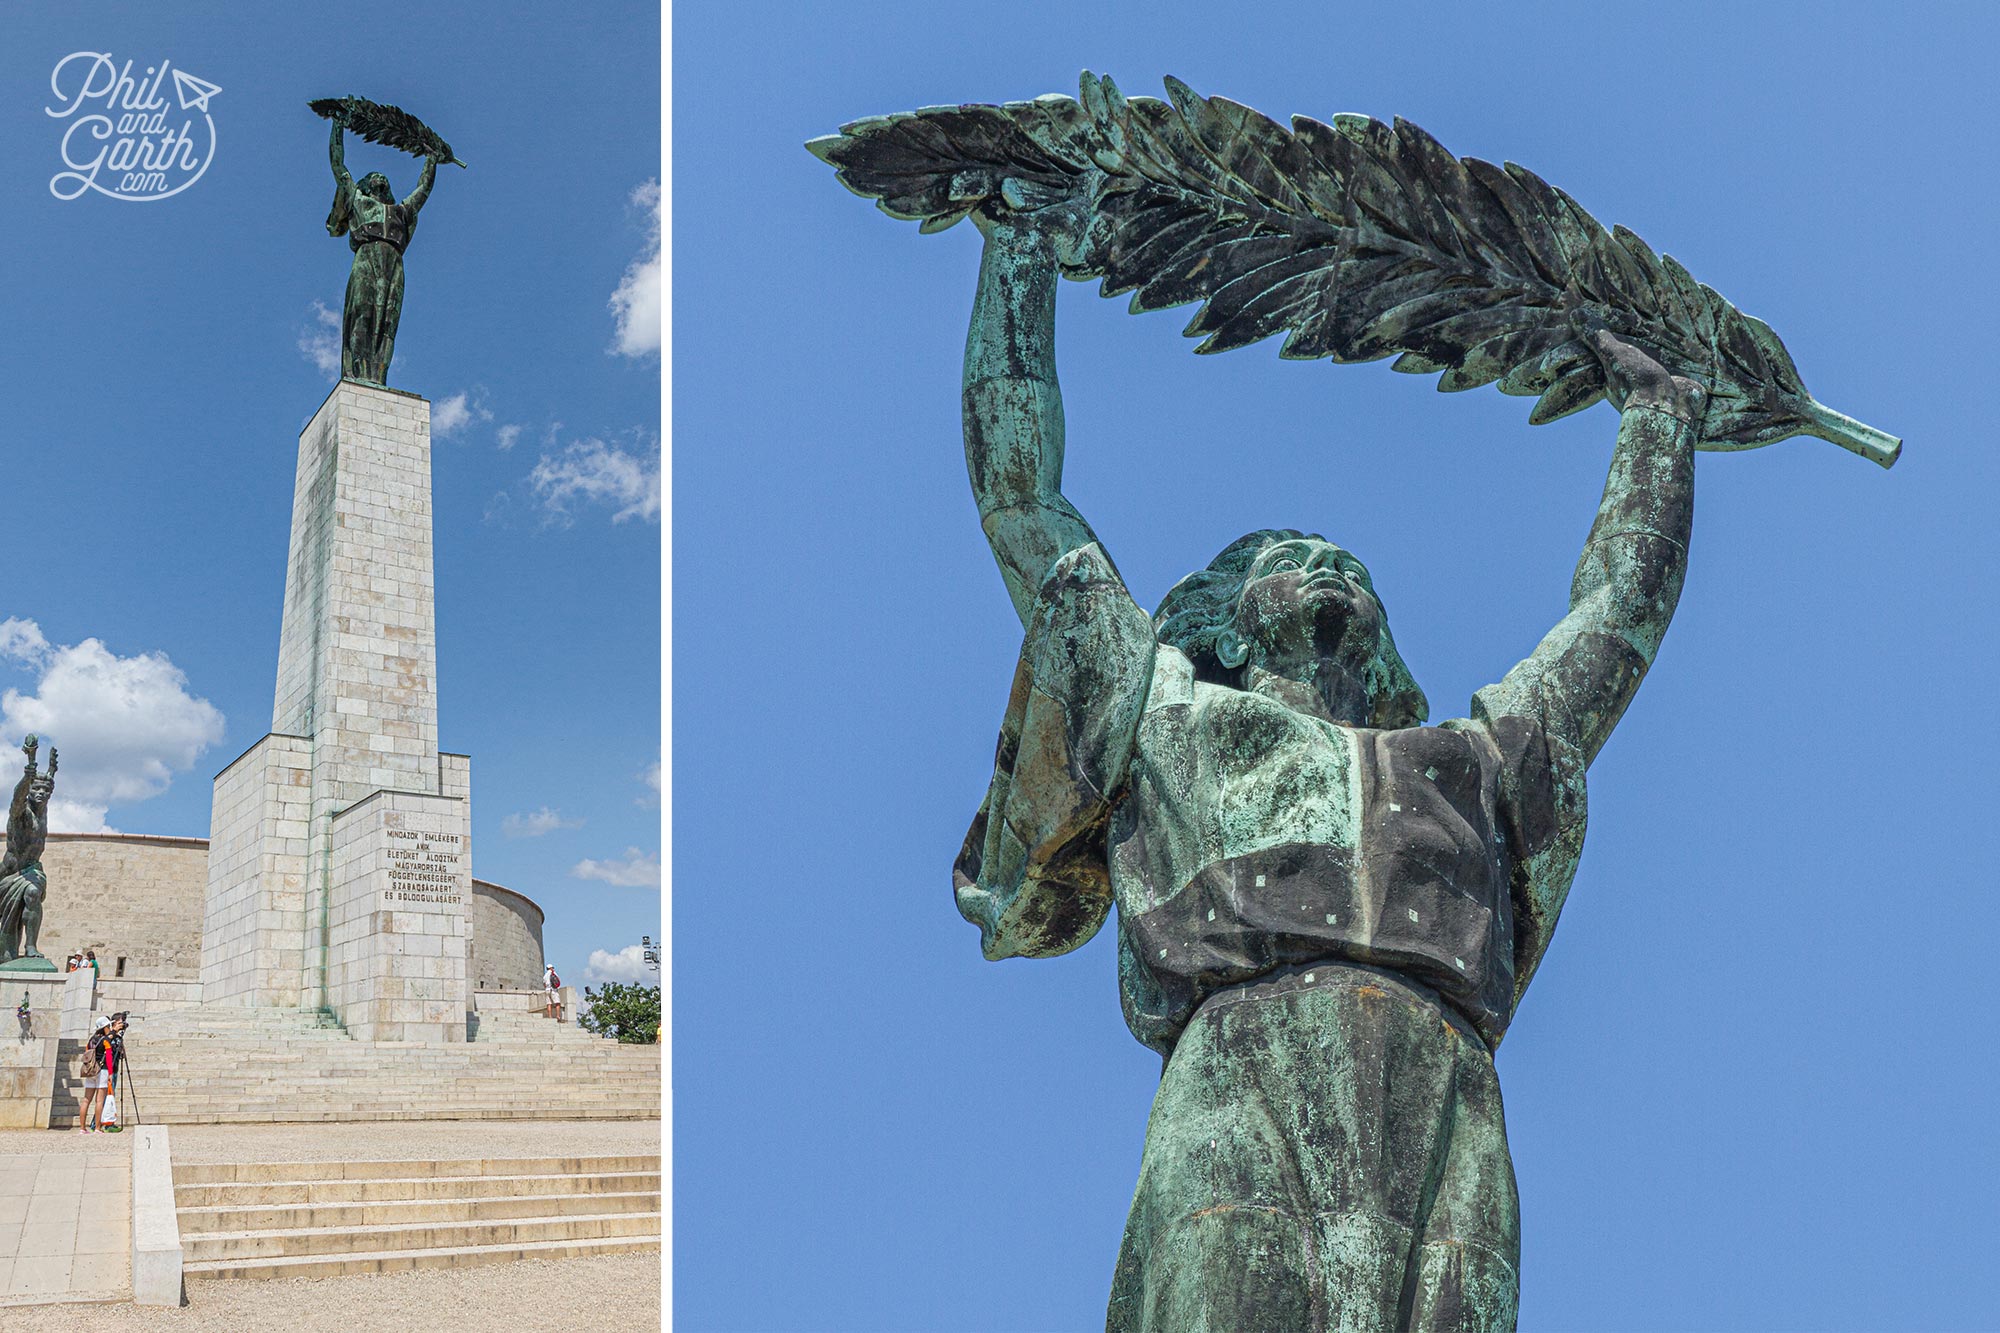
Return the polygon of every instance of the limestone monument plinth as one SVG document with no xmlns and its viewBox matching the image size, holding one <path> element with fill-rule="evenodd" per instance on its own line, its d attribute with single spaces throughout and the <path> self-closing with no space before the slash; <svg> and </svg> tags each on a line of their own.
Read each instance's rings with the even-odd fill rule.
<svg viewBox="0 0 2000 1333">
<path fill-rule="evenodd" d="M 0 1004 L 12 1011 L 0 1033 L 0 1128 L 42 1128 L 50 1125 L 55 1093 L 64 992 L 71 976 L 53 972 L 0 975 Z M 25 1002 L 28 1009 L 24 1017 L 19 1007 Z"/>
<path fill-rule="evenodd" d="M 201 972 L 204 1002 L 328 1010 L 359 1040 L 463 1041 L 471 994 L 467 971 L 471 885 L 468 757 L 438 750 L 428 401 L 414 394 L 343 379 L 300 436 L 272 731 L 220 774 L 215 782 Z"/>
</svg>

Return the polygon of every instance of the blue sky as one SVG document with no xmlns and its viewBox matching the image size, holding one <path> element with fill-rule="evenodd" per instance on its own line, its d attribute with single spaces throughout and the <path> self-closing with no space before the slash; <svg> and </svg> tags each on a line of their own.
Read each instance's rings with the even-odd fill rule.
<svg viewBox="0 0 2000 1333">
<path fill-rule="evenodd" d="M 297 433 L 332 387 L 321 308 L 339 313 L 350 254 L 322 228 L 331 192 L 324 123 L 305 109 L 308 98 L 353 93 L 406 106 L 441 130 L 471 169 L 444 169 L 408 255 L 406 307 L 390 382 L 432 399 L 441 744 L 473 756 L 474 874 L 524 891 L 547 910 L 546 950 L 568 982 L 584 981 L 593 950 L 613 956 L 659 930 L 660 605 L 658 275 L 659 13 L 647 4 L 607 4 L 560 16 L 545 5 L 415 6 L 364 1 L 339 7 L 107 4 L 10 6 L 0 50 L 0 178 L 6 181 L 8 321 L 0 345 L 0 479 L 17 554 L 0 595 L 0 701 L 8 743 L 35 717 L 63 749 L 63 793 L 71 826 L 186 835 L 208 832 L 211 776 L 269 729 Z M 221 88 L 209 103 L 215 139 L 209 169 L 178 195 L 142 202 L 51 194 L 65 121 L 46 115 L 56 63 L 76 51 L 104 51 L 140 70 L 164 60 Z M 350 166 L 385 171 L 400 195 L 416 184 L 416 159 L 350 141 Z M 599 965 L 624 974 L 636 956 Z"/>
<path fill-rule="evenodd" d="M 1020 633 L 977 527 L 961 464 L 958 370 L 979 245 L 969 226 L 926 238 L 847 193 L 799 144 L 863 114 L 1072 91 L 1083 66 L 1150 94 L 1165 73 L 1272 113 L 1405 115 L 1461 154 L 1521 161 L 1776 327 L 1820 399 L 1909 440 L 1893 473 L 1812 439 L 1700 459 L 1695 541 L 1685 600 L 1652 677 L 1591 774 L 1591 833 L 1562 927 L 1498 1060 L 1523 1200 L 1523 1329 L 1963 1328 L 1988 1324 L 1996 1083 L 1983 989 L 2000 912 L 1983 836 L 1997 790 L 1977 739 L 1993 697 L 1994 457 L 1985 379 L 1994 286 L 1990 11 L 1972 6 L 1476 6 L 878 4 L 864 10 L 742 0 L 675 11 L 676 347 L 676 1312 L 696 1329 L 1075 1329 L 1099 1326 L 1159 1064 L 1121 1025 L 1110 932 L 1062 960 L 987 964 L 951 904 L 948 868 L 985 786 Z M 1531 429 L 1525 403 L 1487 390 L 1448 397 L 1384 367 L 1280 363 L 1272 345 L 1196 359 L 1175 312 L 1136 317 L 1072 283 L 1060 298 L 1060 358 L 1069 415 L 1069 489 L 1147 605 L 1232 538 L 1261 525 L 1318 528 L 1367 559 L 1436 718 L 1457 714 L 1558 619 L 1616 430 L 1610 408 Z"/>
</svg>

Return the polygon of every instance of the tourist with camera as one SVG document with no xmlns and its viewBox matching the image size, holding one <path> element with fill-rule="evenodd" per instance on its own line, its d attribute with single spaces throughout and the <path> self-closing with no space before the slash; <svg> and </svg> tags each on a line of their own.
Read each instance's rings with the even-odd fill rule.
<svg viewBox="0 0 2000 1333">
<path fill-rule="evenodd" d="M 122 1037 L 126 1027 L 126 1014 L 119 1012 L 97 1020 L 94 1030 L 86 1045 L 82 1069 L 84 1080 L 84 1096 L 79 1121 L 79 1132 L 94 1132 L 103 1127 L 103 1116 L 108 1094 L 114 1085 L 116 1071 L 124 1056 Z"/>
</svg>

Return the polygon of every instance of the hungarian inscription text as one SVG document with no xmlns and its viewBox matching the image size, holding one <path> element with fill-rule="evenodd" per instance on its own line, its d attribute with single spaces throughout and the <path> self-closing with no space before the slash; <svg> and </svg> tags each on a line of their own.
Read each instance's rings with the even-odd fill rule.
<svg viewBox="0 0 2000 1333">
<path fill-rule="evenodd" d="M 388 887 L 385 892 L 387 901 L 435 907 L 462 906 L 460 870 L 463 840 L 461 835 L 400 830 L 385 830 L 391 843 L 388 849 Z"/>
</svg>

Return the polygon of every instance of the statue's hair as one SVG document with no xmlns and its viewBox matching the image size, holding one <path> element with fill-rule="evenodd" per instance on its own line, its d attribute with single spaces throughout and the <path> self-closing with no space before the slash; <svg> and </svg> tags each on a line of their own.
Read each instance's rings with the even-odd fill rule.
<svg viewBox="0 0 2000 1333">
<path fill-rule="evenodd" d="M 1218 655 L 1221 636 L 1233 630 L 1236 608 L 1251 568 L 1262 551 L 1276 543 L 1313 536 L 1288 528 L 1255 531 L 1229 544 L 1205 568 L 1182 579 L 1167 594 L 1152 617 L 1157 641 L 1179 649 L 1192 661 L 1199 679 L 1241 688 L 1241 671 L 1225 666 Z M 1388 729 L 1421 725 L 1428 716 L 1428 702 L 1394 644 L 1384 609 L 1376 649 L 1364 673 L 1371 706 L 1370 726 Z"/>
</svg>

